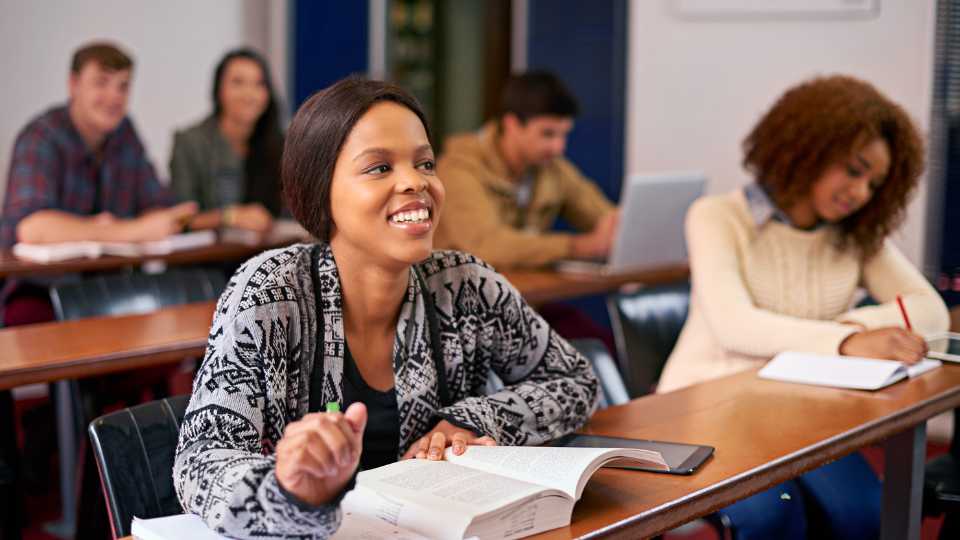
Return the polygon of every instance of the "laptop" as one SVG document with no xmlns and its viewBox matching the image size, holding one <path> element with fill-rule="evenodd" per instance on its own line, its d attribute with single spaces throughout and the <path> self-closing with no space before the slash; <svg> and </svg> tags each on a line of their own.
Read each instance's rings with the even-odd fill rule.
<svg viewBox="0 0 960 540">
<path fill-rule="evenodd" d="M 619 226 L 608 259 L 603 261 L 566 260 L 558 262 L 555 266 L 558 271 L 576 273 L 601 274 L 605 275 L 623 273 L 639 269 L 671 266 L 685 263 L 687 259 L 684 225 L 685 217 L 689 206 L 704 193 L 706 178 L 703 172 L 667 172 L 655 174 L 631 175 L 627 179 L 620 207 L 621 211 Z"/>
</svg>

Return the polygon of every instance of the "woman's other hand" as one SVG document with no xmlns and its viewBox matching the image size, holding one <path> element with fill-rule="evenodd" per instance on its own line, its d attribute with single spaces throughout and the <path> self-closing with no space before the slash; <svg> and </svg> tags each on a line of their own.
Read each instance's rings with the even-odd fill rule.
<svg viewBox="0 0 960 540">
<path fill-rule="evenodd" d="M 331 413 L 321 412 L 308 414 L 298 421 L 288 424 L 276 448 L 276 476 L 281 486 L 302 501 L 315 506 L 326 504 L 340 494 L 353 475 L 358 465 L 362 448 L 363 433 L 367 419 L 367 408 L 361 403 L 354 403 L 343 413 Z"/>
<path fill-rule="evenodd" d="M 444 455 L 444 451 L 447 446 L 452 446 L 455 455 L 460 455 L 464 453 L 468 445 L 496 446 L 496 442 L 489 436 L 478 436 L 472 431 L 460 428 L 445 420 L 441 420 L 431 431 L 412 444 L 404 455 L 403 459 L 415 458 L 419 459 L 442 460 Z"/>
</svg>

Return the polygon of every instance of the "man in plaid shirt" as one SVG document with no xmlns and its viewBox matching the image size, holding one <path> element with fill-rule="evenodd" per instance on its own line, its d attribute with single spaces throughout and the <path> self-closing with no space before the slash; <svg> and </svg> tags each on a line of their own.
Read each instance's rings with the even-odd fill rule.
<svg viewBox="0 0 960 540">
<path fill-rule="evenodd" d="M 126 117 L 133 62 L 127 55 L 111 44 L 94 42 L 81 48 L 74 54 L 69 79 L 69 101 L 38 116 L 21 131 L 14 145 L 0 225 L 0 249 L 10 249 L 15 242 L 48 243 L 87 240 L 121 242 L 159 239 L 182 230 L 183 226 L 196 212 L 196 204 L 191 202 L 176 205 L 171 191 L 160 184 L 130 119 Z M 20 282 L 6 284 L 4 321 L 8 324 L 28 323 L 49 318 L 45 312 L 46 290 Z"/>
<path fill-rule="evenodd" d="M 157 239 L 179 232 L 198 209 L 193 201 L 174 206 L 173 193 L 160 184 L 131 122 L 126 116 L 133 63 L 127 55 L 111 44 L 91 43 L 77 50 L 73 58 L 69 80 L 69 102 L 37 116 L 20 133 L 14 146 L 0 223 L 0 249 L 10 249 L 15 242 L 46 243 L 86 240 L 105 241 L 140 241 Z M 0 294 L 4 305 L 3 319 L 7 326 L 53 319 L 45 285 L 9 279 Z M 16 448 L 0 444 L 0 502 L 0 537 L 19 537 L 19 517 L 15 502 L 19 496 Z M 0 392 L 0 425 L 12 432 L 9 422 L 12 402 L 9 392 Z"/>
<path fill-rule="evenodd" d="M 40 243 L 82 240 L 117 241 L 141 241 L 161 238 L 180 231 L 183 225 L 197 210 L 192 202 L 170 207 L 174 201 L 172 193 L 159 183 L 131 121 L 126 116 L 132 68 L 132 59 L 111 44 L 94 43 L 78 49 L 74 56 L 69 81 L 69 103 L 50 110 L 31 121 L 19 134 L 14 147 L 0 227 L 0 247 L 8 249 L 16 242 Z"/>
</svg>

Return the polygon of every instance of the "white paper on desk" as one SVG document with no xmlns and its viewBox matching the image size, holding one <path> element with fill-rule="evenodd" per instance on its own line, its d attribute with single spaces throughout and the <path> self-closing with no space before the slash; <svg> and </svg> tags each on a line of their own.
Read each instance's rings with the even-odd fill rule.
<svg viewBox="0 0 960 540">
<path fill-rule="evenodd" d="M 911 366 L 896 361 L 847 356 L 816 354 L 787 351 L 777 355 L 760 370 L 758 376 L 762 378 L 790 382 L 852 389 L 875 390 L 888 386 L 907 377 L 914 377 L 940 366 L 941 362 L 937 360 L 925 359 Z"/>
<path fill-rule="evenodd" d="M 131 535 L 138 540 L 222 540 L 226 538 L 221 536 L 209 529 L 199 516 L 192 514 L 180 514 L 161 518 L 143 519 L 134 517 L 131 528 Z"/>
<path fill-rule="evenodd" d="M 101 242 L 87 241 L 41 244 L 32 244 L 16 243 L 13 248 L 14 255 L 20 258 L 42 263 L 48 263 L 81 258 L 96 258 L 106 255 L 133 257 L 165 255 L 177 251 L 197 248 L 213 244 L 216 240 L 215 232 L 207 230 L 172 235 L 160 240 L 141 242 Z"/>
<path fill-rule="evenodd" d="M 149 519 L 134 518 L 131 529 L 131 535 L 138 540 L 226 540 L 227 537 L 219 535 L 208 528 L 199 516 L 192 514 L 181 514 L 165 517 Z M 343 501 L 344 516 L 339 529 L 330 540 L 429 540 L 428 538 L 415 533 L 403 530 L 383 521 L 351 513 L 349 509 L 352 491 Z"/>
</svg>

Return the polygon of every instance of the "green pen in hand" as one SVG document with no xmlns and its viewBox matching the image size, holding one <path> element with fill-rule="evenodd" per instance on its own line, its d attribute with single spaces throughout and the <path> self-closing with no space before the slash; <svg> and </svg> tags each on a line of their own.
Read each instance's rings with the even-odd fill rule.
<svg viewBox="0 0 960 540">
<path fill-rule="evenodd" d="M 326 412 L 329 413 L 335 413 L 340 412 L 340 408 L 339 403 L 335 402 L 327 402 L 326 405 Z"/>
</svg>

